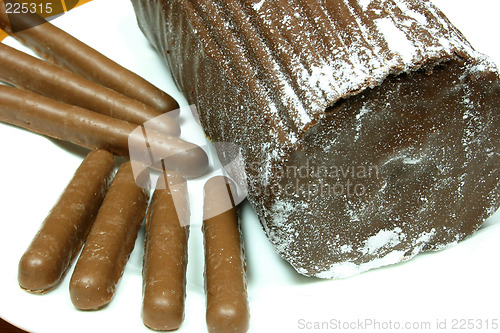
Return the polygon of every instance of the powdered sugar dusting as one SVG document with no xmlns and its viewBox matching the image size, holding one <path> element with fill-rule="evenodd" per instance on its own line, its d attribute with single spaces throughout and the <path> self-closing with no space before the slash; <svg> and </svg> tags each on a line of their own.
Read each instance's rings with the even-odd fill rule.
<svg viewBox="0 0 500 333">
<path fill-rule="evenodd" d="M 427 25 L 428 23 L 427 18 L 423 15 L 420 13 L 410 9 L 406 3 L 401 1 L 397 3 L 398 7 L 403 11 L 404 15 L 405 15 L 411 18 L 417 22 L 422 25 Z"/>
<path fill-rule="evenodd" d="M 381 230 L 375 235 L 367 239 L 365 246 L 362 250 L 363 254 L 375 254 L 378 250 L 385 249 L 390 251 L 365 263 L 360 264 L 356 264 L 352 262 L 344 262 L 332 264 L 329 269 L 318 274 L 316 276 L 320 278 L 331 279 L 331 278 L 338 279 L 345 278 L 365 272 L 372 269 L 389 265 L 408 260 L 412 258 L 416 255 L 421 252 L 422 248 L 430 241 L 437 231 L 433 229 L 429 232 L 423 232 L 414 242 L 414 247 L 410 254 L 403 250 L 397 250 L 393 249 L 406 237 L 402 232 L 401 228 L 397 227 L 392 230 Z"/>
<path fill-rule="evenodd" d="M 262 0 L 259 2 L 254 4 L 253 6 L 254 10 L 259 11 L 264 3 L 265 1 L 266 0 Z"/>
<path fill-rule="evenodd" d="M 345 244 L 340 247 L 341 254 L 342 253 L 349 253 L 353 251 L 353 246 L 349 244 L 350 245 Z"/>
<path fill-rule="evenodd" d="M 375 254 L 380 250 L 384 248 L 388 248 L 393 247 L 400 243 L 403 238 L 404 240 L 405 236 L 402 232 L 402 228 L 397 227 L 393 230 L 381 230 L 375 235 L 370 237 L 366 240 L 364 248 L 360 251 L 364 254 Z"/>
<path fill-rule="evenodd" d="M 363 10 L 366 10 L 371 2 L 371 0 L 358 0 L 359 5 L 360 5 Z"/>
<path fill-rule="evenodd" d="M 295 233 L 293 229 L 293 224 L 289 223 L 289 216 L 293 213 L 295 209 L 294 205 L 290 202 L 284 201 L 279 201 L 274 204 L 272 209 L 273 213 L 271 225 L 272 225 L 272 230 L 270 230 L 269 235 L 270 239 L 275 241 L 273 242 L 279 245 L 275 248 L 279 253 L 286 252 L 289 245 L 293 242 L 295 237 Z"/>
<path fill-rule="evenodd" d="M 417 245 L 424 245 L 430 242 L 435 235 L 436 233 L 436 229 L 434 228 L 428 232 L 424 232 L 416 239 L 414 243 Z M 416 251 L 416 253 L 414 254 L 416 254 L 420 251 Z M 420 250 L 421 246 L 419 249 Z"/>
<path fill-rule="evenodd" d="M 359 138 L 361 133 L 363 118 L 366 114 L 370 112 L 370 110 L 365 106 L 362 107 L 359 112 L 356 116 L 356 131 L 355 140 L 356 142 Z"/>
<path fill-rule="evenodd" d="M 476 63 L 472 66 L 470 67 L 469 72 L 470 73 L 474 73 L 487 71 L 494 72 L 498 72 L 498 69 L 496 65 L 491 58 L 479 52 L 475 51 L 474 52 L 474 58 L 476 59 Z"/>
<path fill-rule="evenodd" d="M 387 43 L 391 51 L 399 55 L 405 63 L 411 63 L 415 55 L 415 48 L 412 43 L 408 39 L 406 35 L 399 29 L 391 19 L 387 18 L 377 19 L 376 24 L 379 30 L 384 36 Z"/>
</svg>

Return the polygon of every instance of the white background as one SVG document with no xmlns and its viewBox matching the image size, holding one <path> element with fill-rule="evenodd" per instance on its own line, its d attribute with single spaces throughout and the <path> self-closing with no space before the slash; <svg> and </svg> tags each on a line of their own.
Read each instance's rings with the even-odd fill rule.
<svg viewBox="0 0 500 333">
<path fill-rule="evenodd" d="M 430 324 L 434 333 L 437 320 L 445 321 L 450 333 L 454 319 L 474 319 L 475 328 L 482 322 L 483 330 L 495 319 L 500 321 L 500 295 L 498 261 L 500 250 L 500 213 L 490 218 L 478 232 L 455 247 L 439 252 L 421 254 L 411 261 L 372 271 L 344 280 L 320 280 L 302 277 L 277 256 L 267 240 L 251 207 L 245 202 L 242 207 L 242 221 L 248 263 L 249 297 L 251 309 L 251 332 L 372 331 L 373 326 L 349 330 L 331 328 L 323 330 L 306 330 L 317 321 L 332 323 L 369 320 L 377 321 L 381 326 L 409 322 L 418 326 Z M 71 272 L 56 289 L 44 295 L 33 295 L 21 290 L 17 282 L 17 263 L 41 223 L 87 152 L 83 149 L 0 123 L 0 317 L 30 331 L 47 333 L 62 332 L 152 332 L 143 326 L 141 318 L 141 270 L 143 233 L 142 229 L 114 299 L 109 306 L 99 311 L 81 312 L 74 308 L 69 298 L 68 285 Z M 166 67 L 138 29 L 132 7 L 128 1 L 110 0 L 95 0 L 58 18 L 52 22 L 121 64 L 139 74 L 171 94 L 185 106 L 185 101 L 173 85 Z M 500 65 L 500 45 L 498 41 L 500 0 L 433 0 L 467 37 L 476 49 L 491 56 L 496 63 Z M 194 198 L 189 255 L 186 318 L 179 332 L 205 332 L 203 277 L 203 245 L 199 221 L 199 200 Z M 204 145 L 204 135 L 187 118 L 183 120 L 183 138 Z M 10 38 L 7 43 L 27 51 Z"/>
</svg>

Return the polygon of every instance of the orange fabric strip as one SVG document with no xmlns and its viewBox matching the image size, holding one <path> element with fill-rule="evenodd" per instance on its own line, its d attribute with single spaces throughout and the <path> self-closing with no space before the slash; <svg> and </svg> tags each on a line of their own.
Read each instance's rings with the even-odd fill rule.
<svg viewBox="0 0 500 333">
<path fill-rule="evenodd" d="M 9 35 L 6 32 L 1 29 L 0 30 L 0 41 L 1 41 L 7 37 Z M 89 2 L 93 0 L 80 0 L 76 6 L 75 7 L 75 8 L 79 6 Z M 3 6 L 3 2 L 4 1 L 0 0 L 0 6 Z"/>
</svg>

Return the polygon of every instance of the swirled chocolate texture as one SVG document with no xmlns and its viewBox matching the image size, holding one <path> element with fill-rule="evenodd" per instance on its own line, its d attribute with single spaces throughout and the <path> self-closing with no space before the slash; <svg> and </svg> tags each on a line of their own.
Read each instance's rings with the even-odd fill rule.
<svg viewBox="0 0 500 333">
<path fill-rule="evenodd" d="M 464 37 L 430 1 L 392 0 L 353 1 L 349 0 L 235 1 L 133 0 L 140 27 L 169 65 L 175 81 L 190 103 L 196 104 L 205 133 L 214 141 L 234 142 L 242 148 L 250 200 L 258 214 L 264 230 L 279 254 L 301 274 L 326 278 L 343 278 L 374 268 L 410 259 L 422 251 L 441 249 L 470 235 L 498 208 L 500 195 L 500 87 L 498 70 L 490 59 L 474 50 Z"/>
</svg>

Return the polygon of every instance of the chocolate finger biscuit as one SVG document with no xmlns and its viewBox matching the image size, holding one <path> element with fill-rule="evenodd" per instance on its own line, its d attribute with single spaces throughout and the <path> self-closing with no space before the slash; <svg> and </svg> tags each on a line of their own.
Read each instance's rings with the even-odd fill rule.
<svg viewBox="0 0 500 333">
<path fill-rule="evenodd" d="M 153 130 L 147 130 L 147 145 L 142 131 L 136 131 L 136 125 L 81 108 L 56 101 L 34 93 L 16 88 L 0 85 L 0 121 L 18 126 L 55 138 L 71 142 L 81 146 L 93 149 L 102 148 L 120 156 L 129 156 L 129 144 L 135 147 L 142 143 L 146 149 L 154 149 L 157 156 L 160 156 L 168 169 L 176 170 L 186 176 L 193 177 L 204 174 L 208 167 L 208 158 L 205 152 L 198 146 L 174 137 L 163 135 Z M 148 158 L 146 150 L 144 158 Z"/>
<path fill-rule="evenodd" d="M 85 245 L 75 267 L 70 283 L 70 292 L 71 300 L 77 309 L 86 310 L 93 310 L 101 308 L 110 302 L 116 290 L 116 286 L 122 275 L 126 264 L 134 246 L 138 231 L 146 212 L 149 195 L 148 189 L 139 187 L 135 181 L 130 162 L 126 162 L 119 169 L 112 183 L 99 211 L 95 222 L 90 232 Z"/>
<path fill-rule="evenodd" d="M 186 293 L 186 272 L 188 256 L 189 212 L 186 181 L 178 174 L 166 171 L 160 176 L 149 207 L 146 222 L 146 234 L 143 273 L 143 293 L 142 314 L 143 322 L 147 327 L 157 330 L 173 330 L 179 328 L 184 318 L 184 308 Z"/>
<path fill-rule="evenodd" d="M 144 104 L 94 82 L 90 81 L 79 75 L 66 70 L 58 66 L 31 56 L 6 45 L 0 43 L 0 79 L 16 86 L 21 87 L 54 99 L 139 125 L 149 121 L 149 125 L 162 133 L 174 136 L 180 136 L 180 128 L 177 122 L 171 117 L 163 117 L 161 122 L 154 120 L 162 113 Z"/>
<path fill-rule="evenodd" d="M 161 113 L 177 110 L 179 106 L 173 98 L 138 75 L 126 69 L 89 46 L 48 22 L 36 14 L 26 13 L 8 13 L 0 13 L 0 28 L 4 30 L 33 50 L 45 59 L 69 69 L 73 72 L 83 76 L 90 80 L 103 85 L 124 95 L 148 105 Z M 4 0 L 5 3 L 16 3 L 12 0 Z M 4 6 L 0 6 L 0 11 L 4 10 Z"/>
<path fill-rule="evenodd" d="M 246 268 L 237 211 L 233 200 L 229 183 L 226 177 L 216 176 L 207 181 L 204 188 L 204 214 L 203 228 L 205 247 L 205 281 L 207 301 L 206 318 L 208 331 L 212 333 L 229 332 L 247 332 L 249 325 L 249 307 L 247 297 L 247 291 Z"/>
<path fill-rule="evenodd" d="M 67 271 L 76 256 L 79 252 L 92 225 L 107 190 L 114 167 L 114 159 L 112 154 L 104 150 L 96 150 L 88 154 L 77 170 L 74 176 L 51 211 L 44 221 L 40 229 L 19 262 L 18 281 L 21 287 L 29 291 L 41 293 L 48 291 L 59 283 Z"/>
</svg>

